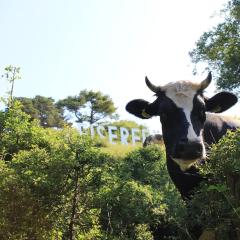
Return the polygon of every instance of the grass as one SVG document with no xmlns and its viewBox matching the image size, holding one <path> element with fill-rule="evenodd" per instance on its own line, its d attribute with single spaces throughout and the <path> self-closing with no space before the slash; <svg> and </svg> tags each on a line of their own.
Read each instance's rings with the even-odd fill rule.
<svg viewBox="0 0 240 240">
<path fill-rule="evenodd" d="M 96 147 L 100 147 L 101 151 L 105 153 L 109 154 L 116 157 L 124 157 L 130 152 L 139 148 L 143 147 L 143 144 L 140 142 L 138 142 L 134 145 L 130 143 L 127 145 L 122 144 L 120 141 L 115 142 L 115 144 L 111 144 L 110 142 L 105 139 L 96 138 L 94 139 Z M 162 144 L 160 147 L 164 149 L 164 145 Z"/>
<path fill-rule="evenodd" d="M 130 144 L 126 145 L 121 144 L 121 142 L 117 142 L 114 144 L 112 144 L 106 141 L 102 141 L 104 142 L 100 142 L 101 146 L 101 150 L 105 153 L 107 153 L 113 156 L 119 157 L 123 157 L 130 152 L 140 147 L 142 147 L 142 143 L 137 143 L 134 145 Z"/>
</svg>

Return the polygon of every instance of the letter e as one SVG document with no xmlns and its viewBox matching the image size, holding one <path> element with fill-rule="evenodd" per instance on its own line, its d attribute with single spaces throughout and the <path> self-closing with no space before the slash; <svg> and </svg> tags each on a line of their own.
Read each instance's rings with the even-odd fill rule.
<svg viewBox="0 0 240 240">
<path fill-rule="evenodd" d="M 112 132 L 117 130 L 117 127 L 113 126 L 108 126 L 108 128 L 109 140 L 111 144 L 116 144 L 116 142 L 113 142 L 113 139 L 117 139 L 117 135 Z"/>
</svg>

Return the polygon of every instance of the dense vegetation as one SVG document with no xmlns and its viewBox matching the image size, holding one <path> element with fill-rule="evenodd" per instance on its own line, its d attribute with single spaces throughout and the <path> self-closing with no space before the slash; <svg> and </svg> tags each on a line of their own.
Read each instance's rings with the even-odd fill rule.
<svg viewBox="0 0 240 240">
<path fill-rule="evenodd" d="M 201 166 L 201 172 L 210 180 L 205 184 L 203 185 L 195 195 L 190 205 L 191 210 L 191 214 L 188 219 L 189 223 L 201 225 L 205 229 L 210 229 L 215 232 L 215 236 L 217 240 L 226 240 L 224 239 L 234 240 L 240 238 L 240 150 L 239 146 L 240 140 L 240 129 L 235 132 L 228 132 L 227 136 L 221 139 L 218 144 L 213 145 L 209 157 L 210 161 L 205 165 Z"/>
<path fill-rule="evenodd" d="M 185 206 L 170 179 L 166 170 L 164 149 L 158 146 L 140 147 L 123 156 L 107 153 L 100 148 L 96 147 L 96 143 L 86 136 L 82 136 L 72 127 L 66 126 L 61 129 L 44 128 L 35 120 L 21 110 L 20 102 L 14 101 L 11 107 L 0 112 L 0 157 L 0 239 L 22 240 L 27 239 L 141 239 L 195 239 L 194 230 L 197 226 L 203 230 L 207 229 L 215 234 L 217 239 L 238 239 L 240 223 L 240 168 L 239 153 L 240 131 L 230 133 L 216 145 L 214 145 L 210 155 L 211 160 L 200 169 L 211 180 L 198 191 L 192 201 Z"/>
<path fill-rule="evenodd" d="M 174 215 L 181 202 L 173 186 L 170 182 L 166 171 L 163 151 L 155 147 L 145 149 L 141 148 L 130 153 L 125 158 L 114 157 L 99 150 L 87 136 L 81 137 L 76 130 L 68 126 L 58 130 L 41 127 L 37 120 L 32 121 L 30 116 L 23 112 L 19 103 L 15 101 L 12 106 L 0 112 L 0 133 L 1 137 L 0 148 L 1 161 L 0 166 L 0 239 L 152 239 L 153 232 L 166 236 L 171 236 L 176 222 Z"/>
<path fill-rule="evenodd" d="M 207 63 L 208 68 L 210 67 L 213 72 L 214 70 L 214 76 L 217 76 L 217 85 L 219 88 L 239 91 L 240 83 L 240 0 L 229 0 L 222 12 L 222 15 L 224 15 L 224 20 L 218 24 L 209 31 L 204 32 L 197 42 L 195 47 L 190 53 L 192 60 L 195 64 L 204 62 Z"/>
<path fill-rule="evenodd" d="M 151 146 L 144 148 L 138 145 L 133 148 L 116 145 L 111 147 L 105 142 L 99 139 L 92 140 L 86 135 L 81 136 L 71 125 L 68 118 L 75 115 L 75 120 L 79 122 L 87 120 L 95 124 L 113 118 L 117 119 L 116 109 L 110 97 L 99 92 L 82 91 L 76 96 L 71 96 L 56 103 L 53 99 L 40 96 L 32 98 L 13 98 L 14 81 L 20 78 L 20 68 L 7 66 L 3 76 L 11 85 L 7 100 L 2 99 L 5 108 L 0 111 L 0 240 L 86 240 L 101 239 L 144 240 L 163 239 L 196 240 L 199 233 L 204 232 L 205 239 L 226 240 L 240 240 L 240 131 L 231 132 L 217 144 L 211 147 L 209 154 L 209 161 L 199 168 L 207 180 L 196 192 L 191 201 L 184 203 L 170 180 L 166 169 L 164 149 L 158 146 Z M 204 33 L 191 54 L 194 63 L 205 61 L 218 73 L 218 87 L 228 89 L 239 89 L 239 8 L 239 0 L 231 0 L 225 10 L 226 20 L 211 31 Z M 140 127 L 132 122 L 122 121 L 111 125 L 129 128 Z"/>
</svg>

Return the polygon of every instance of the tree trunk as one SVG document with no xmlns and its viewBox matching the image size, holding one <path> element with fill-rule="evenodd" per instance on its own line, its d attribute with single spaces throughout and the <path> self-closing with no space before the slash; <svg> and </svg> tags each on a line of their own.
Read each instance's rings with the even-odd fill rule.
<svg viewBox="0 0 240 240">
<path fill-rule="evenodd" d="M 72 201 L 72 205 L 71 216 L 69 226 L 69 240 L 74 240 L 74 225 L 77 208 L 77 204 L 79 195 L 79 174 L 78 170 L 76 170 L 75 181 L 74 195 Z"/>
<path fill-rule="evenodd" d="M 77 208 L 79 197 L 79 192 L 80 194 L 79 187 L 79 178 L 80 174 L 79 173 L 79 169 L 75 169 L 74 184 L 73 196 L 72 201 L 71 212 L 70 221 L 68 225 L 68 229 L 65 233 L 62 238 L 64 240 L 74 240 L 75 238 L 75 223 L 77 212 Z M 78 157 L 77 155 L 76 159 Z"/>
</svg>

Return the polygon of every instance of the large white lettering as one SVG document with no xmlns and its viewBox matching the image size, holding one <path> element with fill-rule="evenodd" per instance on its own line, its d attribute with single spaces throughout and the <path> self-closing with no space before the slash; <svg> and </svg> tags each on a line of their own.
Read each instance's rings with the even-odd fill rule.
<svg viewBox="0 0 240 240">
<path fill-rule="evenodd" d="M 79 131 L 81 135 L 85 132 L 86 128 L 87 129 L 89 128 L 85 125 L 87 124 L 79 123 L 78 126 Z"/>
<path fill-rule="evenodd" d="M 120 129 L 121 143 L 127 145 L 128 143 L 129 132 L 126 128 L 122 127 Z"/>
<path fill-rule="evenodd" d="M 100 137 L 100 138 L 104 138 L 105 136 L 104 137 L 103 133 L 105 130 L 105 128 L 101 125 L 100 124 L 97 128 L 97 132 Z"/>
<path fill-rule="evenodd" d="M 113 131 L 117 131 L 117 127 L 115 126 L 108 126 L 109 141 L 111 144 L 115 144 L 117 143 L 113 141 L 113 139 L 117 139 L 117 137 L 118 137 L 116 133 L 113 133 Z"/>
<path fill-rule="evenodd" d="M 149 131 L 146 129 L 140 129 L 136 128 L 128 129 L 124 127 L 108 126 L 98 125 L 100 126 L 88 125 L 87 127 L 87 125 L 83 123 L 79 123 L 78 126 L 79 131 L 81 135 L 84 134 L 90 134 L 92 138 L 99 136 L 101 139 L 108 138 L 108 141 L 112 144 L 116 144 L 117 140 L 118 141 L 122 143 L 120 144 L 127 145 L 130 143 L 134 145 L 138 142 L 144 142 L 146 138 L 149 134 Z"/>
<path fill-rule="evenodd" d="M 92 137 L 94 137 L 94 133 L 95 135 L 94 130 L 94 126 L 92 124 L 90 127 L 90 132 Z"/>
<path fill-rule="evenodd" d="M 135 145 L 136 143 L 136 141 L 140 141 L 141 140 L 139 135 L 135 135 L 140 133 L 140 130 L 136 128 L 133 128 L 132 131 L 132 144 Z"/>
</svg>

